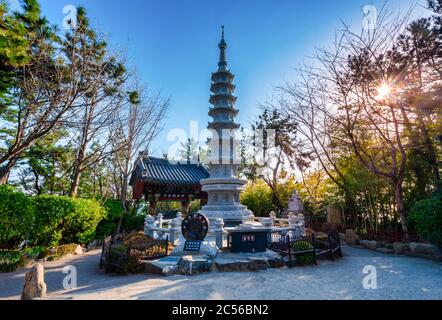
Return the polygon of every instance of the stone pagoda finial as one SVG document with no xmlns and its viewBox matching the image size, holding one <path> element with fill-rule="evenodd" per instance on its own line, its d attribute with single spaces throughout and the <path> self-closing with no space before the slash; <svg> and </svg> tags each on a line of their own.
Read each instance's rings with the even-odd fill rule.
<svg viewBox="0 0 442 320">
<path fill-rule="evenodd" d="M 227 66 L 226 54 L 227 44 L 224 37 L 225 35 L 225 28 L 226 27 L 222 26 L 222 37 L 219 45 L 220 53 L 220 60 L 218 65 L 220 69 L 221 70 L 225 70 Z"/>
</svg>

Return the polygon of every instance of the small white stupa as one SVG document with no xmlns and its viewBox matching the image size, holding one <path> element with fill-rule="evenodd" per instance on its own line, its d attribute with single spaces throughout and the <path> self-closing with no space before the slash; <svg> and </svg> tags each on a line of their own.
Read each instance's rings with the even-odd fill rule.
<svg viewBox="0 0 442 320">
<path fill-rule="evenodd" d="M 289 201 L 288 206 L 288 212 L 293 212 L 291 213 L 299 214 L 304 212 L 304 207 L 298 192 L 295 190 L 293 193 L 293 194 Z"/>
</svg>

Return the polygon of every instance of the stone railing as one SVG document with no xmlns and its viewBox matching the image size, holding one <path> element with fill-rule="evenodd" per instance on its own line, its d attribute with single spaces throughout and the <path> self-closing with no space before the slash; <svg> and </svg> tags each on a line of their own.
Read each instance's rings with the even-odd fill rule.
<svg viewBox="0 0 442 320">
<path fill-rule="evenodd" d="M 180 232 L 181 234 L 181 224 L 183 219 L 181 213 L 178 213 L 177 217 L 171 220 L 164 220 L 161 213 L 154 217 L 150 215 L 146 216 L 145 221 L 144 228 L 144 232 L 146 235 L 156 239 L 165 238 L 163 237 L 168 236 L 168 240 L 174 245 L 178 243 Z M 162 227 L 165 224 L 167 224 L 167 228 Z"/>
<path fill-rule="evenodd" d="M 165 222 L 161 213 L 155 217 L 148 215 L 145 220 L 145 226 L 144 231 L 146 235 L 158 239 L 163 239 L 166 235 L 173 245 L 178 245 L 181 233 L 182 215 L 180 212 L 177 217 L 169 221 L 167 229 L 162 227 Z M 297 215 L 291 212 L 288 219 L 277 219 L 275 213 L 271 212 L 268 218 L 261 218 L 257 219 L 261 224 L 263 226 L 258 226 L 250 225 L 250 229 L 257 228 L 266 228 L 270 231 L 287 231 L 288 234 L 295 239 L 305 235 L 305 220 L 302 214 Z M 209 234 L 214 235 L 216 244 L 219 248 L 223 248 L 223 237 L 233 230 L 238 228 L 224 228 L 224 219 L 216 219 L 214 228 L 210 229 Z M 280 226 L 276 226 L 277 223 Z M 286 225 L 283 227 L 280 225 Z"/>
</svg>

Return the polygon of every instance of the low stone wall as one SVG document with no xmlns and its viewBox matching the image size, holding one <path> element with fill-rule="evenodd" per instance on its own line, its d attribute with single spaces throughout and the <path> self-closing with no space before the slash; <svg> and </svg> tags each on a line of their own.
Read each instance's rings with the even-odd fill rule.
<svg viewBox="0 0 442 320">
<path fill-rule="evenodd" d="M 397 242 L 391 243 L 383 241 L 372 241 L 361 239 L 354 230 L 347 230 L 345 234 L 340 233 L 340 238 L 346 242 L 349 245 L 353 247 L 362 248 L 378 252 L 384 254 L 388 254 L 403 255 L 427 259 L 439 262 L 442 262 L 442 250 L 435 245 L 424 243 L 415 243 L 417 242 L 407 243 Z"/>
</svg>

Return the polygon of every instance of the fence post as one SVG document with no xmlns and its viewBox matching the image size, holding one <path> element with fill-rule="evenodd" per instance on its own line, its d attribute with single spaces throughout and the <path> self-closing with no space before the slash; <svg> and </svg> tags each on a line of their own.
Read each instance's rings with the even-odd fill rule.
<svg viewBox="0 0 442 320">
<path fill-rule="evenodd" d="M 179 219 L 180 223 L 180 226 L 183 220 L 183 214 L 180 212 L 178 212 L 176 218 Z"/>
<path fill-rule="evenodd" d="M 267 235 L 266 240 L 267 244 L 266 245 L 268 249 L 271 245 L 272 241 L 272 232 L 271 234 L 272 228 L 272 222 L 271 218 L 263 218 L 261 222 L 261 223 L 266 230 L 267 228 Z"/>
<path fill-rule="evenodd" d="M 332 240 L 330 232 L 328 235 L 329 246 L 330 248 L 330 257 L 332 261 L 335 261 L 334 256 L 334 252 Z"/>
<path fill-rule="evenodd" d="M 341 243 L 339 232 L 336 232 L 337 239 L 339 248 L 339 256 L 342 258 L 343 257 Z"/>
<path fill-rule="evenodd" d="M 215 225 L 215 230 L 216 244 L 219 249 L 221 249 L 223 248 L 223 244 L 224 226 L 224 220 L 220 218 L 216 220 Z"/>
<path fill-rule="evenodd" d="M 316 237 L 314 233 L 312 236 L 312 239 L 313 251 L 314 259 L 314 263 L 317 267 L 318 264 L 317 263 L 316 246 Z"/>
<path fill-rule="evenodd" d="M 156 217 L 156 219 L 158 222 L 158 227 L 161 228 L 162 228 L 163 222 L 163 215 L 162 213 L 158 213 Z"/>
<path fill-rule="evenodd" d="M 292 257 L 291 246 L 290 239 L 290 235 L 287 235 L 287 239 L 286 237 L 288 247 L 289 261 L 289 268 L 292 268 L 293 266 Z"/>
</svg>

